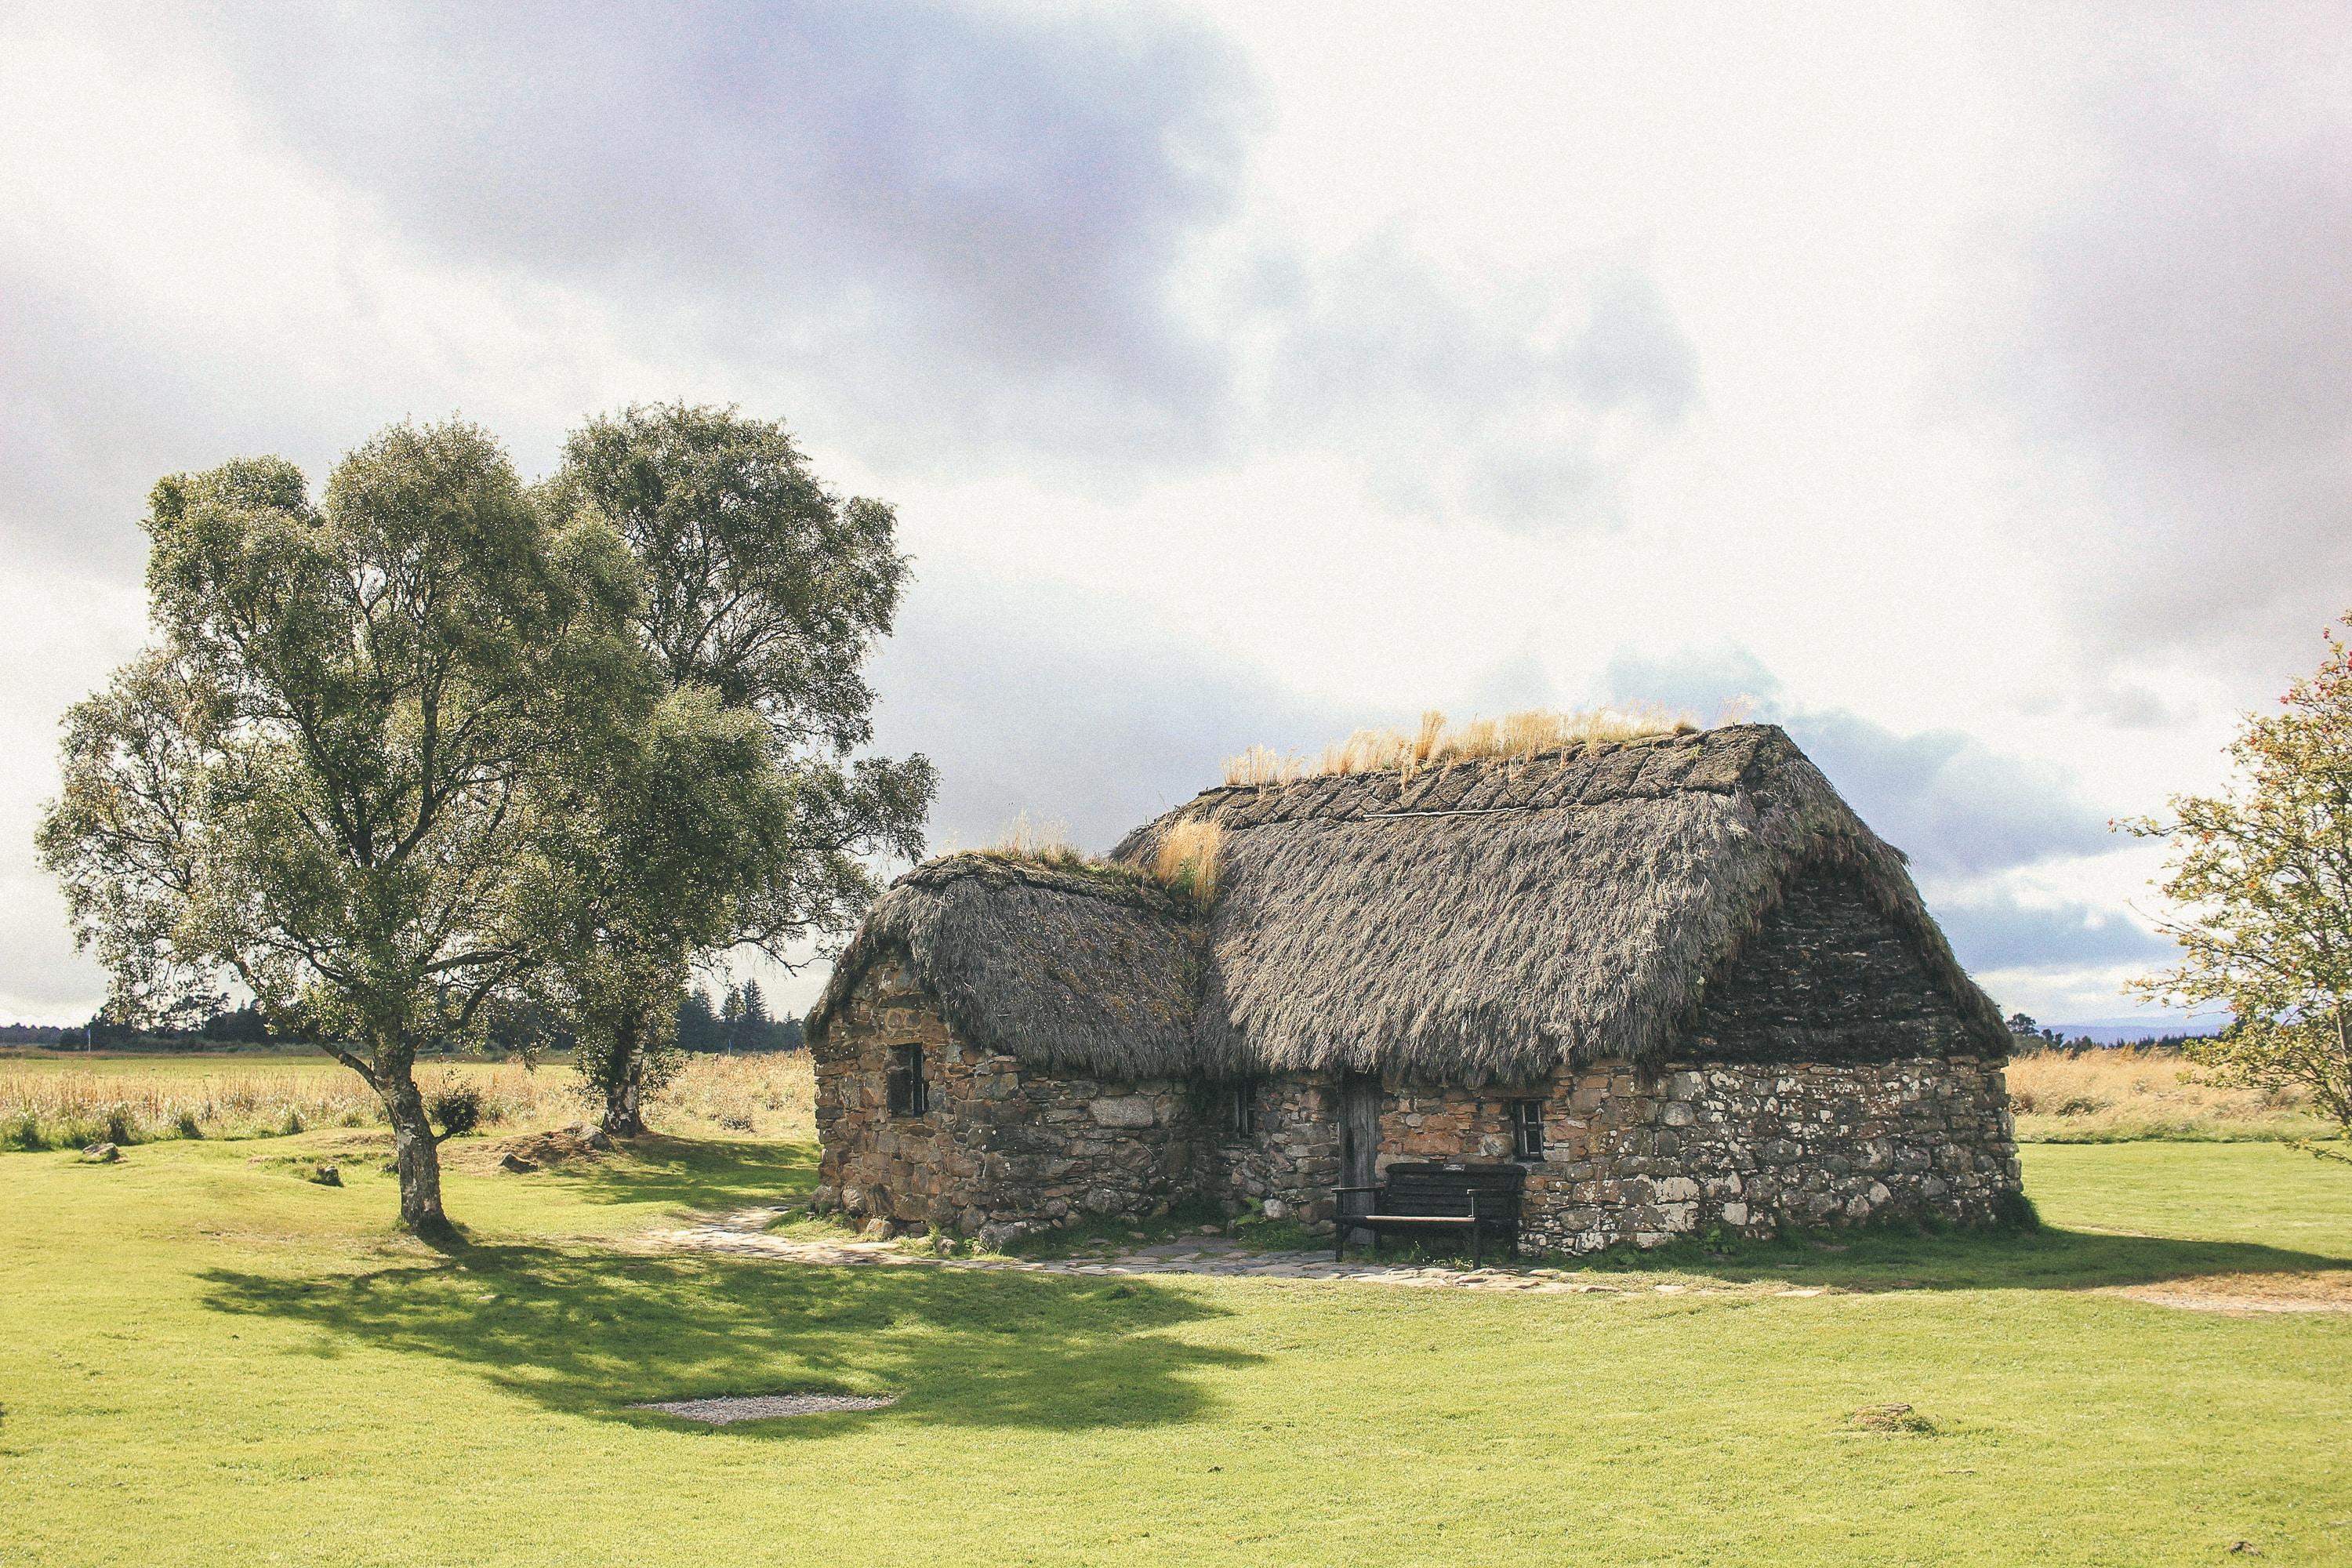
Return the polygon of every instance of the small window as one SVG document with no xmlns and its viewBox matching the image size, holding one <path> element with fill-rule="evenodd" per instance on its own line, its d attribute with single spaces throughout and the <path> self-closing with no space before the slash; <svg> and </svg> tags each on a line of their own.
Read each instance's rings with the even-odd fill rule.
<svg viewBox="0 0 2352 1568">
<path fill-rule="evenodd" d="M 918 1043 L 892 1047 L 887 1090 L 889 1113 L 894 1116 L 921 1116 L 929 1110 L 929 1089 L 923 1072 L 922 1048 Z"/>
<path fill-rule="evenodd" d="M 1253 1082 L 1244 1081 L 1230 1086 L 1226 1092 L 1225 1128 L 1228 1137 L 1234 1140 L 1245 1140 L 1253 1136 L 1256 1087 Z"/>
<path fill-rule="evenodd" d="M 1521 1161 L 1541 1161 L 1544 1157 L 1543 1101 L 1538 1100 L 1515 1100 L 1507 1103 L 1515 1158 Z"/>
</svg>

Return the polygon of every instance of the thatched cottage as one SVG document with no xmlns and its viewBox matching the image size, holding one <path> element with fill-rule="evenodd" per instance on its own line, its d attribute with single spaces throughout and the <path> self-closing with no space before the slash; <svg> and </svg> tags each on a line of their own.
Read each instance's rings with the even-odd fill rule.
<svg viewBox="0 0 2352 1568">
<path fill-rule="evenodd" d="M 1573 1252 L 1714 1228 L 1751 1235 L 1894 1215 L 1981 1223 L 2012 1204 L 2020 1184 L 2002 1070 L 2009 1037 L 1993 1005 L 1958 965 L 1894 849 L 1872 834 L 1778 727 L 1740 725 L 1537 755 L 1213 789 L 1129 836 L 1105 868 L 979 853 L 945 857 L 903 877 L 873 908 L 810 1019 L 823 1153 L 818 1204 L 866 1219 L 1001 1237 L 1089 1216 L 1135 1215 L 1191 1197 L 1328 1226 L 1334 1192 L 1399 1161 L 1518 1161 L 1526 1166 L 1521 1249 Z M 1169 835 L 1207 822 L 1222 831 L 1217 889 L 1205 910 L 1140 874 Z"/>
</svg>

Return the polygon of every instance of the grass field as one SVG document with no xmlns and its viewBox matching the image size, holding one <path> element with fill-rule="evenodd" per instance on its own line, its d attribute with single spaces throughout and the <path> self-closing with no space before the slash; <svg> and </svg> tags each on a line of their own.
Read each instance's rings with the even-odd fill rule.
<svg viewBox="0 0 2352 1568">
<path fill-rule="evenodd" d="M 2126 1047 L 2073 1055 L 2059 1051 L 2027 1053 L 2011 1058 L 2006 1072 L 2021 1142 L 2107 1142 L 2153 1138 L 2175 1140 L 2293 1140 L 2328 1136 L 2333 1129 L 2311 1109 L 2306 1091 L 2291 1086 L 2259 1089 L 2224 1085 L 2210 1072 L 2174 1053 Z"/>
<path fill-rule="evenodd" d="M 383 1123 L 382 1105 L 356 1075 L 313 1048 L 223 1055 L 82 1056 L 57 1053 L 0 1057 L 0 1149 L 78 1148 L 99 1140 L 125 1144 L 176 1138 L 248 1138 L 330 1127 L 358 1127 Z M 760 1132 L 807 1125 L 813 1104 L 813 1080 L 805 1054 L 689 1057 L 678 1076 L 655 1097 L 650 1114 L 688 1128 Z M 569 1061 L 553 1058 L 532 1068 L 508 1062 L 430 1058 L 415 1069 L 427 1099 L 446 1084 L 464 1082 L 480 1090 L 484 1121 L 490 1127 L 578 1118 L 587 1107 Z"/>
<path fill-rule="evenodd" d="M 470 1174 L 459 1152 L 447 1185 L 470 1242 L 442 1255 L 388 1231 L 394 1194 L 357 1129 L 251 1142 L 160 1141 L 101 1166 L 57 1152 L 0 1155 L 0 1563 L 2216 1563 L 2243 1540 L 2274 1563 L 2352 1562 L 2352 1314 L 2227 1315 L 2151 1305 L 2102 1289 L 2219 1275 L 2290 1281 L 2352 1266 L 2352 1169 L 2264 1142 L 2032 1146 L 2025 1155 L 2044 1231 L 1997 1237 L 1875 1236 L 1709 1256 L 1695 1248 L 1594 1275 L 1617 1291 L 1528 1297 L 1327 1283 L 804 1268 L 627 1250 L 629 1237 L 675 1214 L 806 1190 L 814 1151 L 799 1134 L 656 1136 L 622 1157 L 521 1175 Z M 707 1429 L 625 1405 L 694 1394 L 827 1389 L 903 1394 L 896 1408 Z M 302 1179 L 320 1158 L 339 1158 L 349 1185 L 327 1189 Z M 1855 1419 L 1889 1402 L 1914 1407 L 1891 1431 Z"/>
</svg>

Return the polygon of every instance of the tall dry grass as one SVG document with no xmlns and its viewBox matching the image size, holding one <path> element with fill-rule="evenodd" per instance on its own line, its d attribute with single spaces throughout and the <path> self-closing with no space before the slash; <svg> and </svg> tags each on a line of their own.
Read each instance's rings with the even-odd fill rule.
<svg viewBox="0 0 2352 1568">
<path fill-rule="evenodd" d="M 2221 1085 L 2177 1053 L 2134 1047 L 2083 1053 L 2037 1052 L 2012 1058 L 2006 1075 L 2021 1142 L 2095 1142 L 2167 1139 L 2200 1141 L 2284 1140 L 2326 1135 L 2332 1129 L 2312 1111 L 2305 1092 L 2291 1088 L 2259 1089 Z"/>
<path fill-rule="evenodd" d="M 1214 900 L 1223 839 L 1221 826 L 1213 822 L 1183 822 L 1172 828 L 1152 859 L 1141 865 L 1108 860 L 1079 851 L 1069 843 L 1064 825 L 1055 820 L 1034 821 L 1024 812 L 982 853 L 1116 879 L 1148 879 L 1203 907 Z"/>
<path fill-rule="evenodd" d="M 1214 821 L 1187 819 L 1177 824 L 1163 837 L 1151 869 L 1158 881 L 1204 907 L 1213 902 L 1219 879 L 1223 844 L 1223 827 Z"/>
<path fill-rule="evenodd" d="M 1459 761 L 1517 758 L 1694 731 L 1697 723 L 1689 712 L 1649 704 L 1580 710 L 1523 710 L 1494 719 L 1475 718 L 1455 725 L 1441 710 L 1426 710 L 1415 729 L 1360 729 L 1313 757 L 1256 746 L 1227 761 L 1223 777 L 1227 785 L 1286 784 L 1314 777 L 1394 771 L 1409 777 L 1419 770 Z"/>
<path fill-rule="evenodd" d="M 355 1076 L 338 1067 L 257 1071 L 226 1065 L 221 1072 L 109 1070 L 102 1059 L 89 1068 L 37 1068 L 0 1061 L 0 1149 L 71 1148 L 102 1141 L 123 1144 L 176 1138 L 233 1139 L 285 1135 L 320 1127 L 365 1127 L 384 1122 L 381 1103 Z M 651 1100 L 648 1121 L 684 1131 L 699 1123 L 762 1135 L 804 1136 L 813 1124 L 813 1074 L 804 1052 L 729 1057 L 690 1056 L 677 1078 Z M 428 1101 L 443 1089 L 463 1084 L 481 1093 L 484 1128 L 578 1121 L 587 1107 L 580 1079 L 568 1063 L 551 1062 L 530 1070 L 517 1063 L 427 1064 L 416 1075 Z"/>
<path fill-rule="evenodd" d="M 726 1130 L 767 1137 L 803 1139 L 814 1136 L 813 1063 L 806 1052 L 689 1057 L 680 1074 L 654 1098 L 651 1121 L 657 1128 L 700 1121 Z"/>
<path fill-rule="evenodd" d="M 1025 812 L 1019 814 L 987 848 L 988 852 L 1027 859 L 1083 858 L 1069 841 L 1066 824 L 1057 819 L 1034 819 Z"/>
</svg>

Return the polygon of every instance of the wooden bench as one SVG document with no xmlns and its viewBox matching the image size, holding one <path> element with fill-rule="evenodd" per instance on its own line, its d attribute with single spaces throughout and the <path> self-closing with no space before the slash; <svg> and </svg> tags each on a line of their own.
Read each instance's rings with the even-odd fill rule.
<svg viewBox="0 0 2352 1568">
<path fill-rule="evenodd" d="M 1525 1167 L 1517 1164 L 1449 1163 L 1391 1164 L 1382 1173 L 1385 1180 L 1374 1186 L 1345 1185 L 1335 1188 L 1335 1259 L 1342 1257 L 1351 1231 L 1362 1228 L 1372 1232 L 1375 1253 L 1383 1233 L 1466 1235 L 1473 1261 L 1477 1260 L 1481 1236 L 1502 1237 L 1507 1249 L 1517 1237 Z M 1369 1213 L 1348 1214 L 1349 1196 L 1370 1195 Z"/>
</svg>

